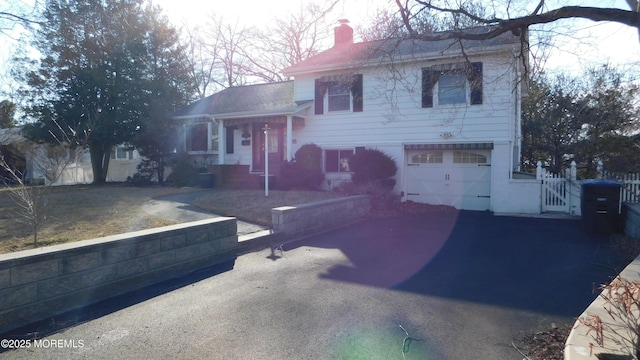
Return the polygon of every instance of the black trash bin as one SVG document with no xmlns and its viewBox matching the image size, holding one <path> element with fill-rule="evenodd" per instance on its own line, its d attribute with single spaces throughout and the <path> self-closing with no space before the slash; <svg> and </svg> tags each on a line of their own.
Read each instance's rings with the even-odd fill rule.
<svg viewBox="0 0 640 360">
<path fill-rule="evenodd" d="M 216 179 L 216 177 L 214 173 L 199 173 L 198 176 L 198 183 L 199 187 L 204 188 L 211 188 L 215 187 Z"/>
<path fill-rule="evenodd" d="M 619 231 L 621 222 L 620 207 L 620 195 L 622 186 L 619 182 L 604 180 L 587 180 L 582 183 L 581 192 L 581 217 L 586 230 L 591 233 L 603 233 L 608 234 Z"/>
</svg>

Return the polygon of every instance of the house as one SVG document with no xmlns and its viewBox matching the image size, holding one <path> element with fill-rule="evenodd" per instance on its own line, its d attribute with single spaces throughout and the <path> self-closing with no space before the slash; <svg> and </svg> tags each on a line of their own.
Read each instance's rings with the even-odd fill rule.
<svg viewBox="0 0 640 360">
<path fill-rule="evenodd" d="M 80 149 L 75 151 L 59 146 L 32 143 L 23 137 L 20 126 L 8 129 L 0 129 L 0 151 L 9 166 L 15 169 L 24 176 L 23 180 L 27 183 L 33 184 L 62 185 L 87 184 L 93 182 L 93 172 L 88 149 Z M 117 146 L 112 151 L 107 178 L 107 182 L 124 182 L 137 171 L 137 164 L 142 160 L 137 150 L 133 150 L 123 146 Z M 12 184 L 11 176 L 0 169 L 0 176 Z"/>
<path fill-rule="evenodd" d="M 323 148 L 324 189 L 330 189 L 350 179 L 348 160 L 361 148 L 376 148 L 393 157 L 398 165 L 395 190 L 404 200 L 453 206 L 460 209 L 506 212 L 540 212 L 540 193 L 522 191 L 523 180 L 515 179 L 513 174 L 519 167 L 521 120 L 521 98 L 525 92 L 522 79 L 523 69 L 520 38 L 509 33 L 484 41 L 426 41 L 394 39 L 353 43 L 353 31 L 344 20 L 335 28 L 334 47 L 282 71 L 294 81 L 229 88 L 177 111 L 175 118 L 186 120 L 184 150 L 204 165 L 242 165 L 248 173 L 263 173 L 265 164 L 265 125 L 269 128 L 267 137 L 270 174 L 276 174 L 280 162 L 291 159 L 296 150 L 304 144 L 313 143 Z M 481 27 L 472 31 L 487 31 Z"/>
</svg>

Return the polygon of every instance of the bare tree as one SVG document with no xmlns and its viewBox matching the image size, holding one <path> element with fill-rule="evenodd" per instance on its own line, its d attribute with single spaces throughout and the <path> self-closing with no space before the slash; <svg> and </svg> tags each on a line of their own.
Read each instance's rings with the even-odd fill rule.
<svg viewBox="0 0 640 360">
<path fill-rule="evenodd" d="M 330 36 L 334 21 L 327 21 L 328 14 L 332 11 L 338 1 L 334 1 L 325 6 L 318 3 L 303 3 L 293 12 L 281 16 L 275 19 L 264 29 L 251 29 L 251 40 L 248 47 L 243 49 L 243 55 L 247 58 L 249 66 L 245 70 L 249 75 L 263 81 L 270 82 L 288 80 L 279 72 L 284 68 L 303 61 L 321 51 L 325 46 Z"/>
<path fill-rule="evenodd" d="M 194 80 L 196 85 L 196 96 L 201 99 L 218 90 L 214 81 L 214 77 L 218 66 L 217 55 L 219 52 L 219 38 L 215 38 L 205 41 L 204 37 L 200 35 L 201 31 L 200 27 L 190 28 L 187 24 L 183 28 L 183 45 L 186 49 L 188 66 L 191 72 L 191 76 Z"/>
<path fill-rule="evenodd" d="M 524 34 L 529 26 L 549 23 L 564 19 L 581 18 L 596 21 L 607 21 L 616 22 L 640 29 L 640 14 L 637 0 L 626 0 L 632 10 L 579 6 L 563 6 L 553 9 L 546 8 L 545 0 L 539 0 L 534 9 L 519 16 L 510 16 L 514 10 L 512 1 L 505 2 L 505 9 L 494 9 L 493 15 L 487 16 L 479 16 L 469 9 L 470 2 L 445 0 L 395 0 L 401 15 L 403 22 L 411 36 L 425 40 L 464 39 L 471 40 L 486 40 L 507 32 L 511 32 L 515 34 Z M 420 33 L 414 29 L 411 20 L 425 10 L 441 12 L 468 19 L 479 24 L 491 26 L 488 31 L 480 33 L 467 32 L 463 27 L 450 32 L 434 34 Z M 495 15 L 500 10 L 508 16 L 500 17 Z"/>
<path fill-rule="evenodd" d="M 15 212 L 16 220 L 28 226 L 32 230 L 34 247 L 38 246 L 38 234 L 41 227 L 47 220 L 48 194 L 49 187 L 54 185 L 63 175 L 68 166 L 75 161 L 81 148 L 75 146 L 78 142 L 69 137 L 59 140 L 59 144 L 39 144 L 31 142 L 22 136 L 20 128 L 5 129 L 0 134 L 0 149 L 11 146 L 13 152 L 25 159 L 24 167 L 17 166 L 15 162 L 6 157 L 6 152 L 0 152 L 0 168 L 2 175 L 0 180 L 8 189 L 10 195 L 16 205 Z M 42 176 L 43 183 L 38 183 L 36 176 Z"/>
<path fill-rule="evenodd" d="M 216 70 L 214 71 L 213 82 L 220 87 L 225 88 L 233 86 L 245 85 L 247 82 L 247 76 L 244 70 L 248 61 L 242 50 L 248 48 L 250 29 L 240 24 L 239 19 L 232 23 L 225 22 L 223 17 L 215 14 L 210 17 L 210 22 L 203 33 L 205 38 L 204 47 L 205 51 L 214 61 Z"/>
<path fill-rule="evenodd" d="M 37 0 L 32 4 L 28 4 L 25 2 L 13 0 L 9 0 L 0 5 L 0 34 L 7 35 L 18 26 L 28 26 L 36 24 L 39 24 L 38 16 L 41 5 L 41 1 Z"/>
<path fill-rule="evenodd" d="M 403 23 L 410 37 L 425 40 L 443 40 L 447 39 L 470 40 L 487 40 L 508 32 L 521 37 L 523 44 L 521 54 L 524 60 L 529 49 L 529 28 L 534 25 L 541 25 L 553 23 L 565 19 L 585 19 L 595 21 L 605 21 L 616 22 L 640 29 L 640 16 L 638 0 L 626 0 L 631 10 L 613 8 L 578 6 L 562 6 L 552 9 L 548 8 L 544 0 L 539 0 L 533 8 L 521 4 L 517 7 L 518 1 L 509 1 L 501 8 L 495 6 L 478 14 L 479 4 L 473 1 L 431 0 L 395 0 Z M 460 20 L 463 26 L 455 26 L 451 31 L 440 33 L 422 32 L 413 25 L 413 19 L 426 11 L 450 15 Z M 468 31 L 468 23 L 473 23 L 486 26 L 486 32 Z M 498 12 L 506 15 L 497 17 Z"/>
</svg>

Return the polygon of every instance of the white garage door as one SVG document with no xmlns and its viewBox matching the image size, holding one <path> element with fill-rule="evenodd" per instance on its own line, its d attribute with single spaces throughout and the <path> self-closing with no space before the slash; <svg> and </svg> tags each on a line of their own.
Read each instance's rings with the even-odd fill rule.
<svg viewBox="0 0 640 360">
<path fill-rule="evenodd" d="M 490 206 L 491 178 L 490 158 L 491 150 L 478 149 L 468 150 L 407 150 L 407 166 L 406 170 L 407 182 L 407 200 L 422 203 L 453 206 L 458 209 L 471 210 L 488 210 Z"/>
</svg>

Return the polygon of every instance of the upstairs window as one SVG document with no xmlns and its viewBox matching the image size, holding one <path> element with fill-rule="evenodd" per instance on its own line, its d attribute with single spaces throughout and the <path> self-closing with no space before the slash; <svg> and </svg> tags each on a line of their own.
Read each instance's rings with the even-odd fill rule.
<svg viewBox="0 0 640 360">
<path fill-rule="evenodd" d="M 437 84 L 438 90 L 438 104 L 442 105 L 445 104 L 466 104 L 466 83 L 467 81 L 465 75 L 460 73 L 448 73 L 440 76 Z"/>
<path fill-rule="evenodd" d="M 315 114 L 324 114 L 325 112 L 342 111 L 346 111 L 359 112 L 363 111 L 363 78 L 361 73 L 356 75 L 334 76 L 327 76 L 315 80 L 315 97 L 314 101 Z"/>
<path fill-rule="evenodd" d="M 349 85 L 337 82 L 331 82 L 328 87 L 328 111 L 338 111 L 351 110 L 351 93 Z"/>
<path fill-rule="evenodd" d="M 463 104 L 478 105 L 483 103 L 483 65 L 480 61 L 471 63 L 458 63 L 437 65 L 422 69 L 422 108 L 429 108 L 434 106 L 434 89 L 437 89 L 436 97 L 438 105 L 457 104 Z M 467 103 L 467 93 L 470 98 Z"/>
</svg>

